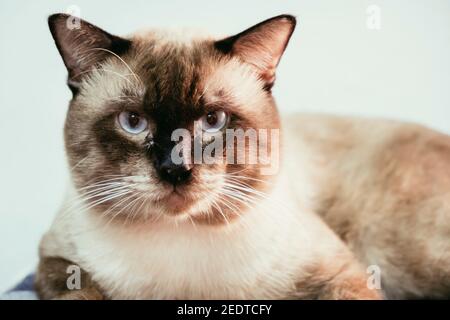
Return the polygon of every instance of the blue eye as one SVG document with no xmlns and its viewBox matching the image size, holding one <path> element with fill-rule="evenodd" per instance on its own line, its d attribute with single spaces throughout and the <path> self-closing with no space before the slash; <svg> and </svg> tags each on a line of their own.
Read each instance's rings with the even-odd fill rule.
<svg viewBox="0 0 450 320">
<path fill-rule="evenodd" d="M 118 121 L 123 130 L 131 134 L 138 134 L 146 130 L 148 125 L 148 124 L 146 119 L 135 112 L 129 112 L 125 111 L 120 113 L 118 117 Z"/>
<path fill-rule="evenodd" d="M 212 111 L 207 114 L 201 118 L 201 120 L 202 130 L 209 133 L 214 133 L 219 131 L 223 129 L 227 122 L 227 114 L 223 111 Z"/>
</svg>

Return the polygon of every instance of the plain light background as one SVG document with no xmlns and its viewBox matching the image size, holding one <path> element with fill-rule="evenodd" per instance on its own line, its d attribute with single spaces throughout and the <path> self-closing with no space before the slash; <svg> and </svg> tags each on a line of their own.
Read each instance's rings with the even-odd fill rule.
<svg viewBox="0 0 450 320">
<path fill-rule="evenodd" d="M 406 0 L 367 1 L 363 0 L 257 1 L 154 1 L 14 1 L 0 1 L 0 137 L 1 141 L 0 176 L 0 291 L 7 288 L 35 266 L 39 239 L 50 223 L 61 202 L 68 177 L 62 138 L 62 129 L 70 93 L 65 85 L 66 71 L 54 45 L 47 26 L 46 17 L 51 13 L 64 12 L 72 5 L 79 6 L 81 17 L 113 33 L 125 35 L 141 27 L 169 27 L 192 26 L 223 34 L 236 33 L 264 19 L 283 13 L 295 14 L 300 22 L 278 70 L 278 79 L 274 92 L 282 112 L 294 112 L 307 111 L 384 117 L 420 122 L 450 134 L 450 0 L 416 1 Z M 366 24 L 368 18 L 367 9 L 369 5 L 377 5 L 381 11 L 381 30 L 370 30 Z"/>
</svg>

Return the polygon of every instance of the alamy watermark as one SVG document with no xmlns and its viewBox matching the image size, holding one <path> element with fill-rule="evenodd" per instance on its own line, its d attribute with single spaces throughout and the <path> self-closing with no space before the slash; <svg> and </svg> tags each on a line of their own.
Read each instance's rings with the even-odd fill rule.
<svg viewBox="0 0 450 320">
<path fill-rule="evenodd" d="M 367 288 L 371 289 L 372 290 L 381 290 L 381 268 L 377 265 L 371 265 L 367 267 L 366 272 L 369 276 L 367 280 Z"/>
<path fill-rule="evenodd" d="M 173 163 L 178 165 L 183 163 L 190 164 L 234 164 L 259 165 L 261 175 L 273 175 L 277 173 L 279 168 L 280 150 L 280 129 L 258 129 L 248 128 L 228 129 L 212 134 L 194 130 L 194 136 L 189 129 L 180 128 L 173 131 L 170 139 L 176 143 L 171 152 L 171 159 Z"/>
<path fill-rule="evenodd" d="M 369 5 L 366 10 L 367 15 L 366 24 L 366 25 L 369 30 L 380 30 L 381 28 L 381 9 L 379 6 L 375 5 Z"/>
<path fill-rule="evenodd" d="M 66 281 L 66 285 L 67 289 L 72 290 L 80 290 L 81 288 L 81 268 L 77 265 L 69 265 L 66 270 L 66 273 L 69 274 L 69 275 Z"/>
<path fill-rule="evenodd" d="M 69 30 L 80 29 L 81 25 L 81 18 L 80 20 L 81 14 L 81 8 L 76 5 L 71 5 L 66 9 L 65 13 L 69 15 L 68 19 L 66 21 L 66 26 Z"/>
</svg>

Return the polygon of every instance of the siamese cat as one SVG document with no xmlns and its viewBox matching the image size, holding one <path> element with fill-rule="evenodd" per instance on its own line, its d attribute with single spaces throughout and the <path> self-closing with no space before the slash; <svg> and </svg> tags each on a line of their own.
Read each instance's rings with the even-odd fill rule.
<svg viewBox="0 0 450 320">
<path fill-rule="evenodd" d="M 73 94 L 64 128 L 66 150 L 71 171 L 71 181 L 66 200 L 40 245 L 40 261 L 36 277 L 36 289 L 41 299 L 358 299 L 447 297 L 450 286 L 450 138 L 416 125 L 385 121 L 302 115 L 281 119 L 271 92 L 277 66 L 296 25 L 295 17 L 283 15 L 266 20 L 236 35 L 227 38 L 171 33 L 153 30 L 143 31 L 127 37 L 114 36 L 82 20 L 74 26 L 63 13 L 49 16 L 50 29 L 68 72 L 68 84 Z M 244 143 L 228 132 L 244 132 Z M 214 161 L 207 162 L 203 156 L 207 150 Z M 79 284 L 68 281 L 77 275 Z M 224 138 L 227 144 L 216 144 Z"/>
</svg>

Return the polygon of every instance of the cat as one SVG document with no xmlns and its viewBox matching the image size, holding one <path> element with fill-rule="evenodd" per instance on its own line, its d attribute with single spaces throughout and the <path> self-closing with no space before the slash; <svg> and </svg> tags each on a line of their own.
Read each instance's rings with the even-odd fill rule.
<svg viewBox="0 0 450 320">
<path fill-rule="evenodd" d="M 237 35 L 223 39 L 185 34 L 180 37 L 158 31 L 144 31 L 127 38 L 114 36 L 82 20 L 73 26 L 73 17 L 57 14 L 49 17 L 50 30 L 69 73 L 68 84 L 73 94 L 65 125 L 65 143 L 72 177 L 66 201 L 40 245 L 40 262 L 36 278 L 36 288 L 41 299 L 291 299 L 299 298 L 346 299 L 378 299 L 380 292 L 368 288 L 366 272 L 347 247 L 307 205 L 306 194 L 299 198 L 290 197 L 287 187 L 290 173 L 264 174 L 263 163 L 220 162 L 209 164 L 188 161 L 188 146 L 196 143 L 182 139 L 178 144 L 171 140 L 173 133 L 181 128 L 192 133 L 204 133 L 200 146 L 203 150 L 230 129 L 280 130 L 280 120 L 271 91 L 275 78 L 275 69 L 296 25 L 295 17 L 283 15 L 265 21 Z M 69 283 L 70 270 L 80 271 L 79 285 Z M 181 162 L 176 163 L 171 152 L 180 145 Z M 214 153 L 225 155 L 235 154 L 227 146 Z M 261 145 L 276 145 L 276 139 L 264 142 L 258 138 Z M 308 189 L 306 177 L 300 182 Z M 249 146 L 240 147 L 253 154 Z"/>
<path fill-rule="evenodd" d="M 449 197 L 445 195 L 447 159 L 450 155 L 448 137 L 417 126 L 392 122 L 307 115 L 280 118 L 271 89 L 275 82 L 276 68 L 296 26 L 296 19 L 289 15 L 281 15 L 264 21 L 234 36 L 219 39 L 211 36 L 167 33 L 153 30 L 139 32 L 129 37 L 114 36 L 83 20 L 74 26 L 69 23 L 74 18 L 63 14 L 49 16 L 49 27 L 68 72 L 68 85 L 72 94 L 64 130 L 71 180 L 66 200 L 40 245 L 40 261 L 36 276 L 36 289 L 41 299 L 370 299 L 432 296 L 443 297 L 449 287 L 449 222 Z M 232 129 L 255 130 L 257 145 L 264 147 L 255 151 L 247 144 L 239 146 L 236 140 L 209 153 L 221 160 L 207 164 L 192 160 L 196 146 L 203 152 Z M 380 267 L 381 286 L 371 285 L 367 266 Z M 73 288 L 69 282 L 70 270 L 79 270 L 80 283 Z M 258 161 L 232 161 L 240 150 Z M 174 140 L 173 133 L 181 129 L 195 138 Z M 257 134 L 269 131 L 279 133 L 265 138 Z M 267 171 L 267 163 L 279 160 L 279 164 Z"/>
</svg>

